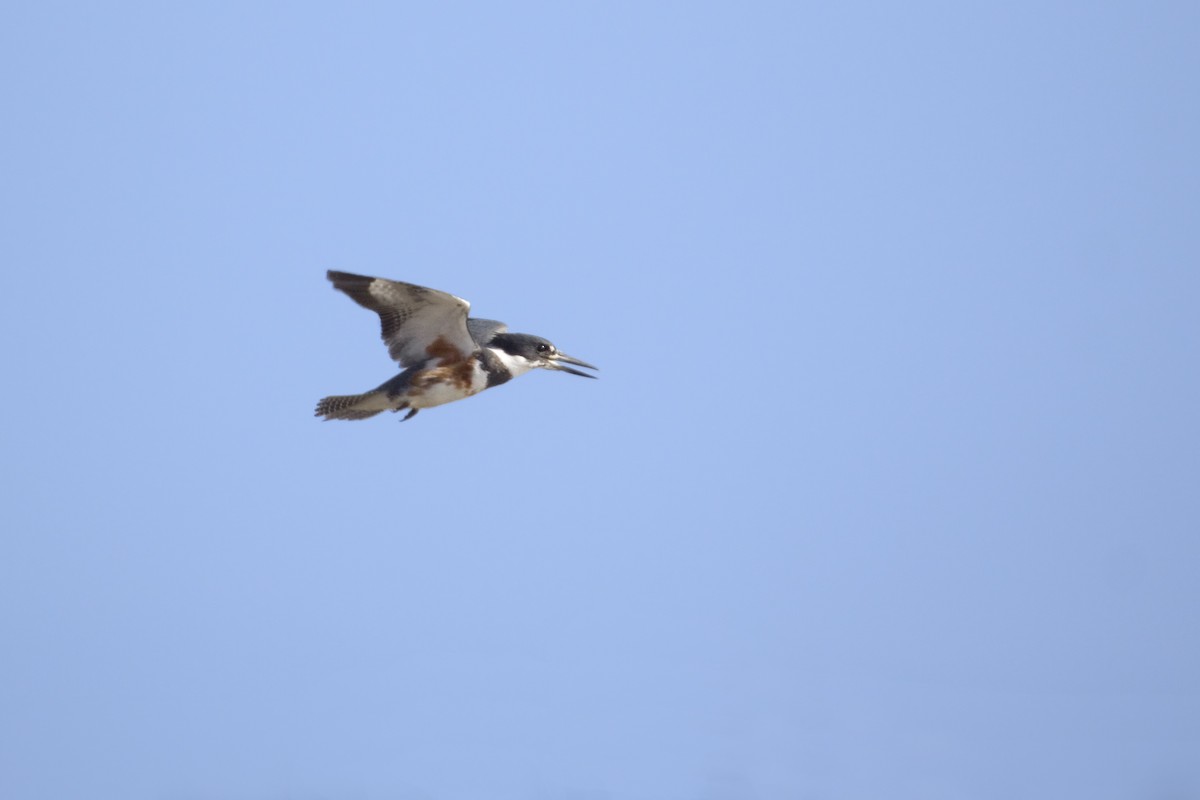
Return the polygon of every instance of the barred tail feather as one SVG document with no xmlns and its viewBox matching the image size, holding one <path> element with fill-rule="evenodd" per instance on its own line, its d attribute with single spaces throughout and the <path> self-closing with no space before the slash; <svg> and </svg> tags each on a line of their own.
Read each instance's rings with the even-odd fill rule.
<svg viewBox="0 0 1200 800">
<path fill-rule="evenodd" d="M 328 420 L 336 419 L 343 420 L 357 420 L 370 418 L 385 410 L 396 410 L 385 393 L 376 390 L 362 394 L 345 396 L 329 396 L 320 400 L 316 407 L 315 416 L 321 416 Z"/>
</svg>

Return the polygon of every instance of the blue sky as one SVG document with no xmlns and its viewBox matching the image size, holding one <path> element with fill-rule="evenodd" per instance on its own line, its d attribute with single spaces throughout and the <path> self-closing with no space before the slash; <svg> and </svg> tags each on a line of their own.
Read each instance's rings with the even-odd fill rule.
<svg viewBox="0 0 1200 800">
<path fill-rule="evenodd" d="M 0 308 L 6 382 L 0 515 L 0 795 L 10 798 L 712 800 L 1071 797 L 1174 800 L 1200 795 L 1200 380 L 1200 13 L 1189 3 L 650 3 L 470 4 L 9 4 L 0 23 L 0 233 L 7 273 Z M 405 422 L 320 423 L 311 414 L 319 396 L 367 390 L 394 374 L 371 315 L 328 287 L 330 267 L 434 286 L 602 368 L 599 382 L 543 372 Z"/>
</svg>

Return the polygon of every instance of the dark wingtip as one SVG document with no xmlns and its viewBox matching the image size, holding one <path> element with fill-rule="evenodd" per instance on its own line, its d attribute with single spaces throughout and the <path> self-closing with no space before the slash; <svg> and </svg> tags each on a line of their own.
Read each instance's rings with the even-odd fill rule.
<svg viewBox="0 0 1200 800">
<path fill-rule="evenodd" d="M 336 285 L 341 282 L 354 282 L 371 281 L 373 278 L 366 276 L 334 270 L 327 270 L 326 276 L 328 280 Z"/>
</svg>

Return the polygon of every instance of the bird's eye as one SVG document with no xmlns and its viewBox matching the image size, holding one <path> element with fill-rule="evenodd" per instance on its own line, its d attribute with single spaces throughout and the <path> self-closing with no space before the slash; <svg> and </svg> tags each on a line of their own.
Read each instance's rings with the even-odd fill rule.
<svg viewBox="0 0 1200 800">
<path fill-rule="evenodd" d="M 536 348 L 538 352 L 543 353 L 549 352 L 552 349 L 550 345 L 546 344 L 538 344 Z"/>
</svg>

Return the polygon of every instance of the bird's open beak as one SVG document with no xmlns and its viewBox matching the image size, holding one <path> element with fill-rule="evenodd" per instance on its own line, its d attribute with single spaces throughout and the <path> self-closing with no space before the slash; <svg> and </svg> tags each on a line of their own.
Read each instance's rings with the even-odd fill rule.
<svg viewBox="0 0 1200 800">
<path fill-rule="evenodd" d="M 559 352 L 549 356 L 545 365 L 549 369 L 566 372 L 575 375 L 590 378 L 598 377 L 563 365 L 563 363 L 570 364 L 583 367 L 588 369 L 597 370 L 598 368 L 592 365 Z"/>
</svg>

